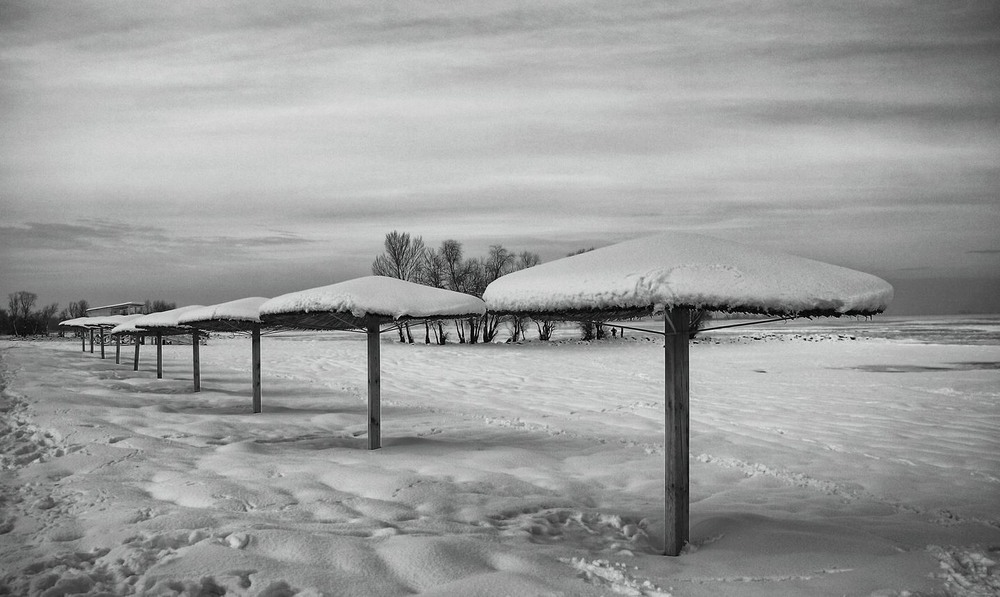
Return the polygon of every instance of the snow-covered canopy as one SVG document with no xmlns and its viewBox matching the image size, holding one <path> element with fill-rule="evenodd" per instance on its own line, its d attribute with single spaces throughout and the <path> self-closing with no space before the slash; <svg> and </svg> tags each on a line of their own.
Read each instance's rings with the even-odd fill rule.
<svg viewBox="0 0 1000 597">
<path fill-rule="evenodd" d="M 179 323 L 179 317 L 185 313 L 204 307 L 201 305 L 192 305 L 171 310 L 136 316 L 123 316 L 131 318 L 111 329 L 111 334 L 153 332 L 168 334 L 177 334 L 189 332 L 190 328 Z"/>
<path fill-rule="evenodd" d="M 474 296 L 382 276 L 368 276 L 330 285 L 282 295 L 269 300 L 260 306 L 260 320 L 265 324 L 316 329 L 350 329 L 364 327 L 366 319 L 382 322 L 412 319 L 431 319 L 460 317 L 485 314 L 485 302 Z"/>
<path fill-rule="evenodd" d="M 143 333 L 145 331 L 135 326 L 135 319 L 134 319 L 120 323 L 110 330 L 111 335 Z"/>
<path fill-rule="evenodd" d="M 136 320 L 136 327 L 147 329 L 168 328 L 172 328 L 180 326 L 179 319 L 183 314 L 194 310 L 203 308 L 203 305 L 192 305 L 165 311 L 152 313 L 142 316 Z"/>
<path fill-rule="evenodd" d="M 92 322 L 94 318 L 82 317 L 78 317 L 62 321 L 58 325 L 59 327 L 68 328 L 86 328 L 92 326 Z"/>
<path fill-rule="evenodd" d="M 182 314 L 178 319 L 179 324 L 205 329 L 232 330 L 248 329 L 256 324 L 260 324 L 259 308 L 269 299 L 262 297 L 249 297 L 246 298 L 190 310 Z"/>
<path fill-rule="evenodd" d="M 485 291 L 484 299 L 492 312 L 549 315 L 647 313 L 664 308 L 682 307 L 734 312 L 788 315 L 867 315 L 882 312 L 892 299 L 893 290 L 890 284 L 875 276 L 822 262 L 699 235 L 673 232 L 625 242 L 518 271 L 494 281 Z"/>
<path fill-rule="evenodd" d="M 91 320 L 89 324 L 90 327 L 111 328 L 123 323 L 137 319 L 143 316 L 140 314 L 135 314 L 131 315 L 114 315 L 91 317 L 83 318 Z"/>
<path fill-rule="evenodd" d="M 65 328 L 89 329 L 92 328 L 107 328 L 116 326 L 121 323 L 141 317 L 141 315 L 109 315 L 107 316 L 96 316 L 92 317 L 86 316 L 74 318 L 60 322 L 57 326 Z"/>
</svg>

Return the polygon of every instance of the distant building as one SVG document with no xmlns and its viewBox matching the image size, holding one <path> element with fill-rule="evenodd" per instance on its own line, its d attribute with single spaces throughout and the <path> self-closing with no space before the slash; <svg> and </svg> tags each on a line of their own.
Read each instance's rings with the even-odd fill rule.
<svg viewBox="0 0 1000 597">
<path fill-rule="evenodd" d="M 133 302 L 115 304 L 87 309 L 86 314 L 89 317 L 113 315 L 123 315 L 142 314 L 145 307 L 145 303 Z"/>
</svg>

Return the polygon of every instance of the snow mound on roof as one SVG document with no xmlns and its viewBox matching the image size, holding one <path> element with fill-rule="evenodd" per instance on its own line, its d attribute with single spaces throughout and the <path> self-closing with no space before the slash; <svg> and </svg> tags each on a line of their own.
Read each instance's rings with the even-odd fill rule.
<svg viewBox="0 0 1000 597">
<path fill-rule="evenodd" d="M 455 317 L 485 313 L 485 303 L 479 298 L 469 295 L 382 276 L 368 276 L 326 286 L 290 293 L 273 298 L 260 306 L 260 316 L 293 313 L 334 312 L 348 313 L 359 318 L 369 315 L 387 316 L 396 319 L 404 318 Z"/>
<path fill-rule="evenodd" d="M 126 334 L 132 334 L 140 332 L 144 330 L 138 328 L 135 324 L 135 318 L 121 323 L 112 328 L 109 332 L 113 335 Z"/>
<path fill-rule="evenodd" d="M 821 262 L 704 236 L 684 233 L 668 233 L 626 242 L 551 262 L 504 276 L 488 286 L 483 296 L 491 311 L 553 314 L 574 311 L 612 310 L 657 307 L 689 307 L 715 310 L 780 314 L 813 314 L 826 315 L 871 314 L 883 311 L 894 295 L 890 284 L 872 275 Z"/>
<path fill-rule="evenodd" d="M 63 327 L 67 327 L 71 328 L 78 327 L 85 327 L 90 325 L 90 318 L 86 317 L 78 317 L 69 319 L 59 322 L 58 326 Z"/>
<path fill-rule="evenodd" d="M 140 314 L 134 314 L 130 315 L 115 315 L 101 316 L 85 318 L 92 320 L 89 326 L 106 327 L 113 327 L 123 323 L 137 319 L 143 316 Z"/>
<path fill-rule="evenodd" d="M 260 323 L 259 307 L 269 299 L 262 297 L 249 297 L 191 310 L 184 313 L 178 319 L 179 324 L 190 324 L 195 322 L 218 321 L 242 321 Z"/>
<path fill-rule="evenodd" d="M 172 328 L 180 326 L 179 319 L 181 315 L 194 310 L 203 308 L 203 305 L 191 305 L 170 310 L 144 315 L 138 318 L 133 322 L 136 327 L 140 329 Z"/>
<path fill-rule="evenodd" d="M 63 321 L 58 324 L 60 327 L 79 328 L 108 327 L 112 327 L 131 320 L 141 317 L 141 315 L 109 315 L 105 316 L 96 316 L 92 317 L 86 316 L 74 318 Z"/>
</svg>

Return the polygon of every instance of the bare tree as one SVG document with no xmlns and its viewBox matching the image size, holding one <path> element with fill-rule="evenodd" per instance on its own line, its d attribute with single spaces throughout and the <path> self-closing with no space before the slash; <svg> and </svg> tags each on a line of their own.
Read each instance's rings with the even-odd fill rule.
<svg viewBox="0 0 1000 597">
<path fill-rule="evenodd" d="M 454 239 L 443 240 L 440 250 L 444 263 L 446 278 L 446 287 L 451 290 L 481 297 L 486 285 L 482 259 L 464 259 L 462 244 Z M 478 343 L 483 319 L 478 316 L 471 316 L 466 320 L 456 319 L 454 323 L 459 343 Z"/>
<path fill-rule="evenodd" d="M 58 310 L 58 303 L 52 303 L 41 310 L 38 315 L 38 328 L 35 333 L 47 334 L 49 326 L 57 322 L 55 321 Z"/>
<path fill-rule="evenodd" d="M 409 281 L 418 281 L 424 258 L 425 246 L 421 237 L 412 237 L 407 233 L 401 233 L 396 230 L 386 235 L 384 242 L 384 253 L 376 257 L 372 265 L 373 274 L 391 277 Z"/>
<path fill-rule="evenodd" d="M 466 273 L 466 268 L 463 259 L 463 253 L 461 243 L 453 239 L 449 239 L 442 242 L 440 252 L 445 264 L 447 280 L 449 289 L 455 291 L 463 292 L 464 288 Z"/>
<path fill-rule="evenodd" d="M 483 262 L 483 266 L 487 285 L 506 274 L 514 271 L 514 267 L 516 263 L 517 257 L 501 245 L 491 245 L 487 256 Z"/>
<path fill-rule="evenodd" d="M 159 299 L 151 301 L 146 298 L 143 310 L 144 314 L 156 313 L 175 309 L 177 306 L 176 302 L 170 302 Z"/>
<path fill-rule="evenodd" d="M 423 260 L 423 264 L 421 268 L 421 283 L 432 287 L 444 289 L 449 287 L 448 273 L 448 267 L 442 250 L 438 249 L 429 248 L 424 251 Z"/>
<path fill-rule="evenodd" d="M 477 288 L 479 297 L 485 290 L 490 283 L 512 271 L 517 258 L 501 245 L 491 245 L 487 256 L 481 261 L 482 267 L 481 289 Z M 492 342 L 499 331 L 502 318 L 488 312 L 483 318 L 482 341 L 487 342 Z"/>
<path fill-rule="evenodd" d="M 32 310 L 37 300 L 37 295 L 31 292 L 19 291 L 8 295 L 8 303 L 9 311 L 7 318 L 11 332 L 18 336 L 26 336 L 40 334 L 47 334 L 48 328 L 52 323 L 58 310 L 58 303 L 51 304 L 38 311 Z"/>
<path fill-rule="evenodd" d="M 463 267 L 463 287 L 461 291 L 481 298 L 487 285 L 485 270 L 482 259 L 467 259 Z M 468 339 L 469 343 L 474 344 L 480 341 L 489 341 L 483 335 L 488 315 L 484 316 L 473 316 L 468 319 L 469 328 Z"/>
<path fill-rule="evenodd" d="M 74 318 L 86 316 L 89 305 L 88 301 L 84 300 L 81 300 L 76 302 L 71 302 L 68 309 L 69 318 Z"/>
<path fill-rule="evenodd" d="M 538 265 L 541 261 L 540 257 L 537 253 L 526 251 L 518 253 L 512 270 L 517 271 Z M 512 326 L 512 340 L 516 342 L 525 335 L 525 330 L 529 322 L 529 318 L 525 317 L 511 316 Z M 542 328 L 539 328 L 539 333 L 540 339 L 547 340 L 552 331 L 550 329 L 545 338 L 541 338 L 542 334 Z M 548 326 L 548 322 L 544 325 Z"/>
<path fill-rule="evenodd" d="M 19 291 L 8 295 L 8 303 L 10 316 L 13 317 L 27 318 L 37 299 L 37 294 L 25 291 Z"/>
<path fill-rule="evenodd" d="M 508 341 L 513 342 L 519 342 L 524 335 L 524 327 L 528 320 L 526 317 L 510 316 L 508 319 L 508 328 L 510 331 L 510 337 Z"/>
<path fill-rule="evenodd" d="M 37 300 L 37 294 L 26 291 L 19 291 L 8 295 L 9 316 L 12 328 L 15 335 L 27 335 L 31 310 Z"/>
<path fill-rule="evenodd" d="M 436 288 L 445 289 L 448 284 L 448 272 L 443 250 L 431 248 L 426 248 L 423 253 L 423 262 L 420 268 L 420 283 Z M 443 324 L 439 321 L 432 324 L 425 321 L 425 345 L 430 343 L 431 330 L 433 327 L 436 344 L 444 344 L 446 337 L 443 331 Z"/>
<path fill-rule="evenodd" d="M 501 245 L 491 245 L 487 257 L 482 260 L 482 285 L 478 293 L 478 297 L 482 295 L 488 285 L 497 279 L 514 271 L 537 265 L 540 261 L 540 257 L 535 253 L 526 251 L 516 254 L 509 251 Z M 509 321 L 512 341 L 517 341 L 523 338 L 524 329 L 528 319 L 516 316 L 501 317 L 488 313 L 483 319 L 483 326 L 482 337 L 484 342 L 490 342 L 496 337 L 502 320 Z"/>
<path fill-rule="evenodd" d="M 551 336 L 556 327 L 556 322 L 551 320 L 535 320 L 536 330 L 537 328 L 539 341 L 547 341 L 551 339 Z"/>
<path fill-rule="evenodd" d="M 536 253 L 528 251 L 523 251 L 517 255 L 516 264 L 516 270 L 526 269 L 538 265 L 541 261 L 540 256 Z"/>
<path fill-rule="evenodd" d="M 412 237 L 407 233 L 393 231 L 386 235 L 384 242 L 384 253 L 376 257 L 372 265 L 373 274 L 391 277 L 413 282 L 420 282 L 426 249 L 422 237 Z M 401 342 L 414 343 L 408 324 L 403 324 L 397 328 Z"/>
</svg>

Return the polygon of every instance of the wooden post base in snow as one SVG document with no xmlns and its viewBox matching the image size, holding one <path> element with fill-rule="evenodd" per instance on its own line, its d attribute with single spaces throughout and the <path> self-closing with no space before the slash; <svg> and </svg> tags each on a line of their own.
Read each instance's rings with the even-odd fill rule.
<svg viewBox="0 0 1000 597">
<path fill-rule="evenodd" d="M 260 324 L 255 324 L 252 329 L 252 413 L 260 413 L 262 408 L 261 399 L 261 364 L 260 345 L 261 339 Z"/>
<path fill-rule="evenodd" d="M 134 340 L 134 371 L 138 371 L 139 367 L 140 345 L 141 344 L 140 335 L 137 334 L 133 336 Z"/>
<path fill-rule="evenodd" d="M 201 387 L 200 364 L 200 336 L 199 331 L 196 330 L 192 332 L 193 350 L 193 380 L 194 392 L 200 392 Z"/>
<path fill-rule="evenodd" d="M 368 373 L 368 450 L 374 450 L 381 448 L 380 415 L 380 327 L 376 320 L 370 319 L 367 323 Z"/>
<path fill-rule="evenodd" d="M 157 332 L 156 336 L 157 356 L 157 379 L 162 379 L 162 356 L 163 336 L 161 332 Z"/>
<path fill-rule="evenodd" d="M 664 553 L 669 556 L 678 556 L 689 538 L 689 348 L 688 341 L 690 322 L 689 309 L 678 308 L 665 312 L 665 492 Z"/>
</svg>

